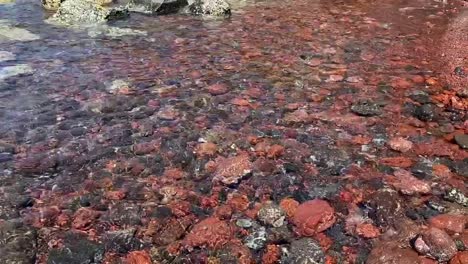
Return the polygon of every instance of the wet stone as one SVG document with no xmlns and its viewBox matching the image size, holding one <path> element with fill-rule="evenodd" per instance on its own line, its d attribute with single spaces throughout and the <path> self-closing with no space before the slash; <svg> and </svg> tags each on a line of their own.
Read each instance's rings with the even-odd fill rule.
<svg viewBox="0 0 468 264">
<path fill-rule="evenodd" d="M 461 148 L 465 149 L 468 149 L 468 135 L 466 134 L 458 134 L 454 136 L 455 143 L 456 142 Z"/>
<path fill-rule="evenodd" d="M 15 54 L 12 53 L 7 51 L 0 51 L 0 62 L 9 61 L 14 60 L 16 58 Z"/>
<path fill-rule="evenodd" d="M 367 202 L 367 206 L 370 208 L 369 215 L 375 222 L 378 225 L 388 226 L 394 224 L 396 220 L 403 212 L 403 206 L 397 192 L 389 189 L 380 190 L 370 197 Z"/>
<path fill-rule="evenodd" d="M 192 14 L 197 15 L 220 16 L 229 16 L 231 13 L 231 8 L 228 2 L 227 2 L 223 0 L 193 0 L 188 7 L 189 12 Z"/>
<path fill-rule="evenodd" d="M 237 220 L 236 221 L 236 225 L 243 228 L 248 228 L 252 227 L 254 223 L 253 221 L 249 219 L 242 218 Z"/>
<path fill-rule="evenodd" d="M 395 243 L 387 242 L 383 242 L 385 243 L 380 243 L 375 246 L 372 250 L 368 258 L 366 263 L 371 264 L 391 264 L 389 263 L 396 264 L 411 264 L 420 263 L 418 255 L 414 250 L 400 247 Z"/>
<path fill-rule="evenodd" d="M 411 171 L 413 175 L 417 178 L 421 180 L 429 180 L 433 178 L 433 175 L 432 170 L 433 172 L 432 166 L 430 163 L 424 162 L 419 162 L 417 163 L 411 167 Z"/>
<path fill-rule="evenodd" d="M 325 255 L 321 247 L 318 242 L 310 238 L 303 238 L 298 240 L 293 241 L 290 246 L 289 251 L 284 260 L 284 263 L 299 264 L 325 264 Z"/>
<path fill-rule="evenodd" d="M 280 244 L 291 241 L 293 237 L 293 234 L 289 228 L 285 225 L 282 226 L 277 228 L 270 228 L 268 231 L 268 235 L 267 237 L 268 243 L 276 244 Z"/>
<path fill-rule="evenodd" d="M 351 159 L 348 153 L 342 151 L 333 149 L 328 151 L 322 151 L 315 156 L 314 157 L 315 163 L 322 174 L 335 176 L 342 175 L 351 163 Z"/>
<path fill-rule="evenodd" d="M 465 160 L 460 160 L 456 162 L 453 163 L 453 166 L 452 166 L 456 173 L 465 177 L 468 177 L 468 158 L 463 159 Z"/>
<path fill-rule="evenodd" d="M 2 81 L 8 78 L 20 75 L 29 75 L 34 73 L 34 70 L 29 65 L 25 64 L 17 64 L 19 65 L 8 66 L 1 68 L 0 69 L 0 81 Z"/>
<path fill-rule="evenodd" d="M 441 262 L 445 262 L 450 260 L 457 252 L 457 247 L 455 243 L 449 235 L 445 231 L 435 228 L 431 228 L 426 231 L 414 241 L 414 247 L 419 253 L 424 254 Z"/>
<path fill-rule="evenodd" d="M 341 187 L 341 185 L 337 183 L 336 184 L 332 183 L 325 185 L 315 185 L 310 188 L 309 195 L 310 198 L 313 199 L 317 198 L 322 199 L 330 199 L 337 194 Z"/>
<path fill-rule="evenodd" d="M 262 226 L 255 230 L 244 239 L 244 244 L 251 249 L 256 250 L 258 250 L 264 247 L 266 243 L 267 239 L 267 235 L 266 228 Z"/>
<path fill-rule="evenodd" d="M 106 251 L 110 251 L 120 253 L 127 253 L 127 252 L 140 249 L 142 245 L 140 241 L 135 237 L 136 229 L 132 228 L 130 229 L 107 232 L 104 236 L 104 244 Z"/>
<path fill-rule="evenodd" d="M 424 104 L 432 102 L 428 94 L 424 92 L 420 91 L 419 91 L 410 95 L 410 98 L 415 101 Z"/>
<path fill-rule="evenodd" d="M 131 204 L 127 204 L 123 203 L 125 204 L 119 204 L 109 211 L 105 218 L 117 225 L 123 226 L 124 225 L 140 225 L 141 223 L 141 214 L 142 214 L 140 206 Z"/>
<path fill-rule="evenodd" d="M 421 106 L 417 106 L 414 110 L 413 115 L 417 118 L 422 121 L 433 121 L 438 115 L 438 110 L 436 106 L 432 104 L 424 104 Z"/>
<path fill-rule="evenodd" d="M 284 223 L 285 217 L 285 213 L 278 205 L 271 203 L 268 204 L 263 206 L 259 211 L 257 215 L 258 219 L 263 223 L 275 227 L 279 227 L 283 225 Z"/>
<path fill-rule="evenodd" d="M 0 142 L 0 153 L 7 153 L 14 154 L 15 152 L 15 145 L 2 142 Z"/>
<path fill-rule="evenodd" d="M 151 216 L 154 217 L 161 219 L 163 219 L 171 217 L 173 215 L 172 212 L 171 208 L 170 208 L 166 206 L 158 206 L 160 207 L 156 207 L 152 212 Z"/>
<path fill-rule="evenodd" d="M 466 207 L 468 207 L 468 197 L 465 196 L 460 190 L 456 189 L 451 189 L 453 190 L 448 191 L 444 197 L 446 200 L 457 203 Z"/>
<path fill-rule="evenodd" d="M 55 248 L 50 250 L 49 255 L 47 261 L 48 264 L 67 263 L 72 264 L 86 264 L 101 263 L 104 256 L 104 248 L 102 245 L 95 242 L 87 239 L 83 236 L 76 234 L 68 233 L 64 243 L 64 246 L 60 248 Z"/>
<path fill-rule="evenodd" d="M 21 209 L 22 208 L 26 208 L 31 207 L 33 206 L 35 202 L 33 198 L 31 197 L 26 197 L 18 199 L 19 201 L 16 206 L 16 207 Z"/>
<path fill-rule="evenodd" d="M 9 153 L 0 153 L 0 163 L 11 161 L 13 159 L 13 155 Z"/>
<path fill-rule="evenodd" d="M 27 264 L 34 263 L 36 254 L 36 250 L 37 236 L 35 229 L 25 226 L 18 222 L 8 221 L 0 223 L 0 258 L 2 263 Z"/>
<path fill-rule="evenodd" d="M 369 101 L 365 100 L 367 101 L 360 101 L 356 103 L 351 106 L 351 111 L 361 116 L 367 116 L 365 117 L 372 116 L 376 116 L 381 114 L 381 108 L 379 104 Z"/>
<path fill-rule="evenodd" d="M 76 137 L 84 135 L 86 133 L 86 129 L 82 127 L 75 127 L 70 130 L 70 132 L 71 134 Z"/>
</svg>

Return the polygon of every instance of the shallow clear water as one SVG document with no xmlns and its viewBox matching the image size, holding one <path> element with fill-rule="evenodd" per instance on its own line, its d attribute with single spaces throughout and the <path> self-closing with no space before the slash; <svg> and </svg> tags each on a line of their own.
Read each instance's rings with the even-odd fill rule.
<svg viewBox="0 0 468 264">
<path fill-rule="evenodd" d="M 453 14 L 453 6 L 433 1 L 341 1 L 299 0 L 295 1 L 251 1 L 235 10 L 231 18 L 218 20 L 178 15 L 157 17 L 134 14 L 127 20 L 113 22 L 109 26 L 139 30 L 143 35 L 113 37 L 94 33 L 96 29 L 71 29 L 43 23 L 47 15 L 37 1 L 18 1 L 13 5 L 0 5 L 0 18 L 13 26 L 26 29 L 41 39 L 29 41 L 0 40 L 0 51 L 9 51 L 17 57 L 13 60 L 0 62 L 0 67 L 27 64 L 33 69 L 33 73 L 8 78 L 0 82 L 0 141 L 5 152 L 1 160 L 4 212 L 1 218 L 10 219 L 19 216 L 39 228 L 56 225 L 43 219 L 43 211 L 56 205 L 73 219 L 73 209 L 66 207 L 84 195 L 91 195 L 99 206 L 109 209 L 102 214 L 111 214 L 117 204 L 134 204 L 142 210 L 125 212 L 148 218 L 147 212 L 161 202 L 160 188 L 169 186 L 179 191 L 171 201 L 192 201 L 189 194 L 202 197 L 201 187 L 221 188 L 218 182 L 211 186 L 212 174 L 206 164 L 217 157 L 249 152 L 251 160 L 257 160 L 259 155 L 248 136 L 256 136 L 287 147 L 285 155 L 271 158 L 272 175 L 283 175 L 280 167 L 287 163 L 307 164 L 319 167 L 320 174 L 311 180 L 305 169 L 286 182 L 256 180 L 255 174 L 237 189 L 228 188 L 226 192 L 248 193 L 252 201 L 260 201 L 266 193 L 275 200 L 292 195 L 295 190 L 320 183 L 345 185 L 348 179 L 330 176 L 343 173 L 352 163 L 377 171 L 371 160 L 393 154 L 380 143 L 397 134 L 410 115 L 403 110 L 410 94 L 431 91 L 427 83 L 414 77 L 438 78 L 441 60 L 437 47 Z M 351 114 L 350 105 L 359 100 L 372 100 L 380 103 L 382 110 L 377 117 L 365 118 Z M 455 110 L 455 115 L 443 114 L 440 124 L 451 122 L 463 129 L 464 111 Z M 215 142 L 218 151 L 206 156 L 195 153 L 201 141 Z M 16 209 L 12 204 L 24 197 L 32 197 L 37 200 L 33 207 Z M 409 130 L 404 132 L 417 143 L 431 142 L 434 136 L 419 136 Z M 124 199 L 105 198 L 109 190 L 119 190 L 127 193 Z M 125 80 L 130 87 L 114 90 L 109 89 L 115 80 Z M 171 169 L 183 170 L 182 180 L 163 174 Z M 339 166 L 319 164 L 321 159 L 336 159 L 343 163 Z M 218 95 L 208 87 L 218 83 L 228 88 Z M 345 144 L 360 136 L 370 139 L 366 144 Z M 47 250 L 41 249 L 37 257 L 39 264 L 46 259 Z M 97 238 L 110 228 L 96 224 Z M 466 151 L 459 150 L 451 158 L 457 160 L 467 156 Z M 214 208 L 205 208 L 203 214 L 212 216 Z M 401 154 L 418 160 L 417 153 Z M 303 117 L 297 109 L 306 110 L 308 117 Z M 64 233 L 70 226 L 69 222 L 60 228 Z M 119 228 L 133 223 L 120 224 L 110 221 Z M 146 229 L 147 221 L 135 224 Z M 137 151 L 145 143 L 149 149 Z M 108 223 L 110 216 L 99 221 Z M 402 78 L 411 84 L 401 83 Z"/>
</svg>

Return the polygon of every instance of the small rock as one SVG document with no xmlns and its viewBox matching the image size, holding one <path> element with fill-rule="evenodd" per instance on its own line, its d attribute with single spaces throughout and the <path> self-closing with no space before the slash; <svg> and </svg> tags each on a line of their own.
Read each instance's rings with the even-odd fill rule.
<svg viewBox="0 0 468 264">
<path fill-rule="evenodd" d="M 13 159 L 13 155 L 10 153 L 0 153 L 0 163 L 11 161 Z"/>
<path fill-rule="evenodd" d="M 243 177 L 250 173 L 252 169 L 252 165 L 247 154 L 240 154 L 240 155 L 233 157 L 226 158 L 220 157 L 216 159 L 216 165 L 217 167 L 213 181 L 220 181 L 226 185 L 235 184 L 239 182 Z"/>
<path fill-rule="evenodd" d="M 467 264 L 468 262 L 468 251 L 461 251 L 463 252 L 459 252 L 450 260 L 449 264 Z"/>
<path fill-rule="evenodd" d="M 231 8 L 228 2 L 227 2 L 223 0 L 193 0 L 195 1 L 191 1 L 190 5 L 188 7 L 188 11 L 192 14 L 197 15 L 220 16 L 229 16 L 231 13 Z"/>
<path fill-rule="evenodd" d="M 120 4 L 125 4 L 129 11 L 133 12 L 137 12 L 151 14 L 157 14 L 161 15 L 175 13 L 182 9 L 184 7 L 188 5 L 187 0 L 129 0 L 117 0 L 116 2 Z"/>
<path fill-rule="evenodd" d="M 393 150 L 401 152 L 406 152 L 410 150 L 413 146 L 413 144 L 412 142 L 401 137 L 391 139 L 388 143 L 390 148 Z"/>
<path fill-rule="evenodd" d="M 325 255 L 321 247 L 318 242 L 310 238 L 301 238 L 303 239 L 296 240 L 291 243 L 289 251 L 283 263 L 296 264 L 325 264 Z"/>
<path fill-rule="evenodd" d="M 3 142 L 0 141 L 0 152 L 4 153 L 2 152 L 13 154 L 16 152 L 16 149 L 15 145 L 10 144 Z"/>
<path fill-rule="evenodd" d="M 330 75 L 326 81 L 329 82 L 339 82 L 343 80 L 344 78 L 344 76 L 340 75 Z"/>
<path fill-rule="evenodd" d="M 367 100 L 363 100 L 365 101 L 360 101 L 356 103 L 351 106 L 351 111 L 361 116 L 367 116 L 365 117 L 372 116 L 376 116 L 381 114 L 381 107 L 377 104 Z"/>
<path fill-rule="evenodd" d="M 438 110 L 436 106 L 432 104 L 424 104 L 424 105 L 416 107 L 416 108 L 414 111 L 414 116 L 420 120 L 423 121 L 433 121 L 438 115 Z"/>
<path fill-rule="evenodd" d="M 394 173 L 395 178 L 390 181 L 390 184 L 400 191 L 404 194 L 410 195 L 419 194 L 425 194 L 431 192 L 431 187 L 429 183 L 425 182 L 414 177 L 411 173 L 407 171 L 402 169 L 397 169 Z"/>
<path fill-rule="evenodd" d="M 1 263 L 12 264 L 26 264 L 35 262 L 36 255 L 37 235 L 35 229 L 30 227 L 24 226 L 20 223 L 5 221 L 0 223 L 0 245 Z"/>
<path fill-rule="evenodd" d="M 283 226 L 276 228 L 270 228 L 269 230 L 267 239 L 269 243 L 275 244 L 279 244 L 283 243 L 287 241 L 291 241 L 291 240 L 294 235 L 292 231 L 286 226 L 288 225 L 283 225 Z"/>
<path fill-rule="evenodd" d="M 248 247 L 254 250 L 258 250 L 264 247 L 266 243 L 267 239 L 266 234 L 267 236 L 265 227 L 262 226 L 255 230 L 244 239 L 244 244 Z"/>
<path fill-rule="evenodd" d="M 199 247 L 218 248 L 226 244 L 231 239 L 232 233 L 231 229 L 227 223 L 215 217 L 210 217 L 196 224 L 190 232 L 185 238 L 183 243 L 189 247 Z"/>
<path fill-rule="evenodd" d="M 86 28 L 89 36 L 92 38 L 95 38 L 100 36 L 103 35 L 107 37 L 114 38 L 119 38 L 123 36 L 145 36 L 148 34 L 146 31 L 133 29 L 131 28 L 126 28 L 110 26 L 105 24 L 101 24 L 95 26 Z M 135 90 L 131 89 L 127 90 L 128 89 L 122 89 L 120 93 L 121 94 L 133 94 Z"/>
<path fill-rule="evenodd" d="M 310 121 L 310 119 L 309 115 L 305 109 L 299 109 L 295 111 L 287 114 L 286 114 L 283 120 L 287 123 L 306 123 Z"/>
<path fill-rule="evenodd" d="M 274 264 L 279 263 L 279 260 L 281 256 L 281 251 L 279 246 L 277 245 L 267 245 L 266 249 L 263 255 L 262 256 L 262 264 Z"/>
<path fill-rule="evenodd" d="M 365 223 L 357 225 L 356 229 L 356 233 L 361 236 L 365 238 L 375 238 L 379 236 L 380 235 L 380 231 L 378 228 L 371 224 L 367 223 Z"/>
<path fill-rule="evenodd" d="M 130 252 L 125 258 L 125 263 L 128 264 L 151 264 L 153 263 L 150 256 L 149 255 L 146 251 L 132 251 L 134 252 Z"/>
<path fill-rule="evenodd" d="M 454 136 L 454 138 L 455 142 L 462 148 L 464 149 L 468 149 L 468 134 L 458 134 Z"/>
<path fill-rule="evenodd" d="M 132 85 L 128 82 L 124 80 L 114 80 L 106 89 L 109 93 L 114 94 L 128 94 L 133 93 L 133 89 Z"/>
<path fill-rule="evenodd" d="M 0 69 L 0 81 L 2 81 L 8 78 L 20 75 L 28 75 L 33 73 L 34 71 L 29 65 L 25 64 L 20 64 L 12 66 L 8 66 L 1 68 Z"/>
<path fill-rule="evenodd" d="M 418 254 L 414 251 L 410 249 L 401 248 L 398 244 L 390 242 L 383 242 L 385 243 L 380 243 L 374 246 L 367 259 L 366 264 L 414 264 L 419 263 L 419 259 Z"/>
<path fill-rule="evenodd" d="M 78 229 L 86 230 L 86 229 L 90 228 L 91 224 L 100 216 L 100 213 L 91 209 L 87 208 L 81 208 L 75 213 L 74 218 L 72 225 L 73 228 Z"/>
<path fill-rule="evenodd" d="M 54 248 L 49 251 L 47 262 L 48 264 L 67 263 L 78 263 L 82 264 L 87 263 L 101 263 L 103 259 L 104 255 L 104 247 L 96 242 L 88 240 L 84 236 L 76 234 L 70 233 L 65 240 L 63 247 L 59 248 Z"/>
<path fill-rule="evenodd" d="M 221 95 L 227 93 L 229 90 L 227 86 L 227 85 L 221 83 L 217 83 L 212 85 L 211 85 L 207 88 L 209 93 L 212 95 Z"/>
<path fill-rule="evenodd" d="M 439 228 L 444 230 L 448 232 L 458 233 L 462 233 L 465 228 L 466 224 L 468 224 L 468 216 L 451 214 L 443 214 L 432 217 L 429 221 L 429 224 L 433 227 Z"/>
<path fill-rule="evenodd" d="M 329 203 L 323 200 L 315 199 L 316 200 L 311 200 L 299 205 L 293 217 L 293 222 L 297 228 L 299 233 L 304 236 L 312 236 L 319 232 L 323 232 L 334 224 L 336 220 L 335 211 L 329 204 Z"/>
<path fill-rule="evenodd" d="M 201 144 L 197 146 L 196 151 L 197 155 L 204 156 L 211 156 L 215 154 L 218 150 L 218 148 L 216 144 L 209 142 L 204 142 L 206 143 L 201 143 Z"/>
<path fill-rule="evenodd" d="M 396 191 L 389 189 L 383 189 L 378 191 L 368 198 L 367 206 L 371 209 L 369 215 L 374 221 L 378 225 L 389 226 L 394 224 L 400 218 L 403 213 L 403 207 L 401 199 Z"/>
<path fill-rule="evenodd" d="M 170 121 L 175 120 L 180 116 L 179 111 L 178 111 L 172 107 L 167 107 L 162 109 L 157 113 L 157 117 L 162 120 L 166 120 Z"/>
<path fill-rule="evenodd" d="M 437 228 L 431 228 L 424 232 L 415 240 L 414 245 L 415 249 L 420 253 L 428 256 L 437 260 L 441 262 L 449 261 L 457 252 L 457 247 L 455 243 L 451 237 L 444 231 Z"/>
<path fill-rule="evenodd" d="M 423 180 L 429 180 L 433 178 L 433 164 L 430 162 L 423 161 L 419 161 L 411 167 L 411 173 L 417 178 Z"/>
<path fill-rule="evenodd" d="M 397 78 L 399 79 L 395 79 L 392 83 L 392 87 L 396 88 L 397 89 L 408 89 L 412 87 L 414 85 L 409 81 L 408 80 L 401 78 Z"/>
<path fill-rule="evenodd" d="M 285 198 L 280 202 L 280 206 L 287 215 L 289 217 L 293 217 L 296 211 L 299 206 L 299 202 L 291 198 Z"/>
<path fill-rule="evenodd" d="M 25 29 L 16 27 L 9 25 L 8 21 L 0 19 L 0 40 L 5 39 L 9 41 L 31 41 L 40 39 L 40 36 L 36 35 Z"/>
<path fill-rule="evenodd" d="M 346 82 L 353 83 L 358 83 L 363 81 L 364 80 L 360 77 L 356 76 L 351 76 L 347 78 L 346 77 Z"/>
<path fill-rule="evenodd" d="M 120 253 L 126 253 L 130 251 L 139 249 L 141 244 L 135 237 L 136 229 L 132 228 L 130 229 L 115 231 L 111 231 L 106 233 L 103 240 L 106 251 L 110 251 Z"/>
<path fill-rule="evenodd" d="M 268 203 L 261 208 L 257 214 L 258 219 L 263 223 L 275 227 L 279 227 L 283 225 L 284 224 L 285 216 L 285 212 L 277 205 L 272 203 Z"/>
<path fill-rule="evenodd" d="M 168 220 L 164 219 L 157 222 L 157 229 L 158 229 L 156 233 L 153 237 L 153 243 L 159 246 L 168 245 L 176 241 L 182 237 L 186 232 L 186 230 L 191 223 L 188 218 L 184 218 L 178 219 L 172 218 Z"/>
<path fill-rule="evenodd" d="M 10 52 L 4 51 L 0 51 L 0 62 L 15 60 L 16 57 L 15 54 L 14 54 Z"/>
<path fill-rule="evenodd" d="M 444 198 L 449 201 L 451 201 L 457 203 L 466 207 L 468 207 L 468 197 L 465 196 L 460 190 L 456 189 L 451 189 L 453 190 L 448 191 Z"/>
<path fill-rule="evenodd" d="M 242 219 L 237 219 L 236 221 L 236 225 L 243 228 L 249 228 L 253 226 L 253 221 L 249 219 L 241 218 Z"/>
<path fill-rule="evenodd" d="M 66 0 L 60 4 L 60 6 L 57 11 L 48 21 L 51 22 L 57 22 L 61 24 L 69 25 L 78 24 L 91 24 L 100 23 L 108 21 L 113 20 L 124 18 L 128 16 L 128 9 L 111 8 L 107 8 L 103 7 L 97 3 L 91 1 L 83 0 Z"/>
</svg>

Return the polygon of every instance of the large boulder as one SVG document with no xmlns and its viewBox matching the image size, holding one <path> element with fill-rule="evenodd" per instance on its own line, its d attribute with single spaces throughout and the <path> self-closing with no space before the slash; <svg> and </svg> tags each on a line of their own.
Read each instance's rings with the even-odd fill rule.
<svg viewBox="0 0 468 264">
<path fill-rule="evenodd" d="M 188 0 L 118 0 L 115 2 L 119 5 L 126 6 L 129 11 L 136 12 L 152 14 L 157 14 L 162 15 L 167 14 L 176 13 L 188 5 Z"/>
<path fill-rule="evenodd" d="M 60 6 L 55 14 L 51 18 L 53 21 L 65 24 L 91 24 L 100 23 L 112 20 L 120 19 L 124 18 L 128 16 L 128 10 L 120 7 L 116 8 L 112 8 L 104 7 L 99 3 L 95 1 L 87 0 L 66 0 L 60 4 Z"/>
<path fill-rule="evenodd" d="M 227 1 L 223 0 L 191 0 L 187 9 L 185 10 L 189 13 L 194 15 L 223 16 L 229 16 L 231 13 L 231 6 Z"/>
<path fill-rule="evenodd" d="M 64 0 L 41 0 L 42 2 L 42 4 L 45 9 L 54 11 L 58 10 L 62 2 L 64 2 Z M 112 3 L 112 0 L 88 0 L 100 5 L 106 5 Z"/>
</svg>

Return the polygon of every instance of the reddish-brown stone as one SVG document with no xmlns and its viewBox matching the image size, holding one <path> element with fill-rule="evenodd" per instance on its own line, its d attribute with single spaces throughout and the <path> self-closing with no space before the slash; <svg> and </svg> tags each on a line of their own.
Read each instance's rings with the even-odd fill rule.
<svg viewBox="0 0 468 264">
<path fill-rule="evenodd" d="M 425 194 L 431 192 L 431 186 L 427 182 L 420 180 L 412 175 L 411 173 L 403 169 L 399 169 L 394 172 L 394 177 L 389 177 L 388 180 L 389 184 L 393 186 L 397 189 L 403 193 L 408 195 L 419 194 Z"/>
<path fill-rule="evenodd" d="M 281 251 L 278 245 L 267 245 L 266 249 L 262 257 L 262 264 L 278 264 L 281 256 Z"/>
<path fill-rule="evenodd" d="M 299 206 L 299 202 L 291 198 L 286 198 L 282 200 L 279 205 L 281 207 L 288 217 L 293 217 L 296 211 Z"/>
<path fill-rule="evenodd" d="M 409 158 L 400 156 L 401 157 L 389 157 L 380 159 L 379 163 L 385 165 L 393 167 L 407 168 L 412 166 L 414 162 L 410 159 Z"/>
<path fill-rule="evenodd" d="M 297 229 L 298 233 L 304 236 L 312 236 L 319 232 L 324 231 L 333 225 L 336 221 L 335 210 L 331 207 L 329 203 L 323 200 L 315 199 L 316 200 L 311 200 L 304 203 L 299 206 L 294 214 L 293 218 L 293 222 Z"/>
<path fill-rule="evenodd" d="M 463 251 L 459 252 L 450 260 L 449 264 L 468 264 L 468 251 Z"/>
<path fill-rule="evenodd" d="M 417 238 L 414 243 L 414 246 L 417 251 L 422 254 L 435 259 L 441 262 L 449 261 L 457 252 L 457 247 L 454 241 L 446 232 L 442 230 L 437 228 L 432 227 L 422 233 L 422 235 Z"/>
<path fill-rule="evenodd" d="M 215 249 L 219 248 L 229 242 L 232 237 L 232 231 L 230 226 L 225 222 L 215 217 L 210 217 L 196 224 L 184 240 L 184 244 L 189 247 L 206 247 L 211 249 Z"/>
<path fill-rule="evenodd" d="M 251 163 L 247 154 L 240 154 L 240 155 L 232 157 L 227 158 L 219 157 L 216 160 L 216 168 L 215 175 L 213 179 L 215 181 L 219 181 L 225 184 L 235 184 L 243 177 L 247 174 L 251 172 L 252 168 L 252 163 Z"/>
<path fill-rule="evenodd" d="M 209 142 L 205 142 L 207 143 L 203 143 L 199 144 L 196 150 L 197 155 L 202 156 L 211 156 L 217 153 L 217 145 L 213 143 Z"/>
<path fill-rule="evenodd" d="M 414 264 L 419 263 L 419 257 L 417 253 L 413 250 L 405 248 L 402 248 L 397 244 L 390 242 L 379 243 L 379 244 L 375 245 L 367 259 L 366 264 Z"/>
<path fill-rule="evenodd" d="M 392 138 L 388 143 L 389 147 L 393 150 L 401 152 L 406 152 L 408 151 L 412 148 L 413 144 L 412 142 L 408 140 L 401 137 L 395 137 L 397 138 Z"/>
<path fill-rule="evenodd" d="M 127 264 L 151 264 L 153 263 L 148 253 L 144 251 L 135 251 L 128 253 L 128 254 L 125 258 L 124 263 Z"/>
<path fill-rule="evenodd" d="M 90 226 L 100 215 L 100 213 L 91 209 L 87 208 L 81 208 L 74 214 L 74 219 L 72 223 L 72 227 L 76 229 L 86 229 L 90 228 Z"/>
<path fill-rule="evenodd" d="M 463 231 L 468 223 L 468 216 L 463 215 L 447 214 L 441 214 L 443 215 L 438 215 L 433 217 L 429 220 L 429 224 L 434 227 L 441 229 L 442 229 L 448 232 L 459 233 L 463 232 Z"/>
<path fill-rule="evenodd" d="M 220 95 L 224 94 L 228 92 L 228 88 L 227 85 L 221 83 L 217 83 L 212 85 L 211 85 L 207 88 L 209 93 L 212 95 Z"/>
<path fill-rule="evenodd" d="M 380 235 L 380 231 L 378 228 L 371 224 L 367 223 L 363 223 L 356 226 L 356 233 L 361 236 L 365 238 L 375 238 L 379 236 Z"/>
</svg>

